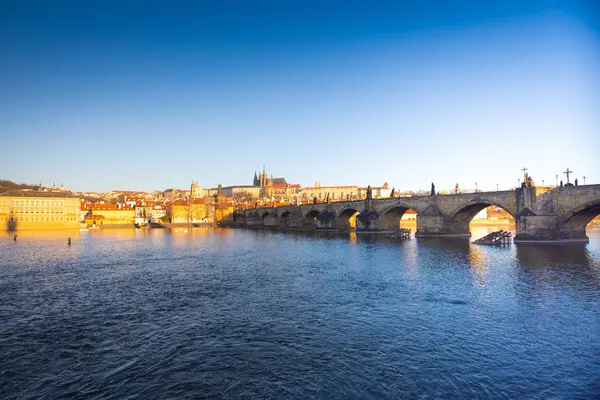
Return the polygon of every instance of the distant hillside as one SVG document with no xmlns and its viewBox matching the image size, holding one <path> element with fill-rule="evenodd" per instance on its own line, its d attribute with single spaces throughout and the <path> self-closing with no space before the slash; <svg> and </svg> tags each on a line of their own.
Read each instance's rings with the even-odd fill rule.
<svg viewBox="0 0 600 400">
<path fill-rule="evenodd" d="M 0 179 L 0 193 L 6 192 L 11 190 L 30 189 L 35 189 L 39 187 L 35 185 L 23 184 L 24 183 L 18 184 L 9 180 Z"/>
</svg>

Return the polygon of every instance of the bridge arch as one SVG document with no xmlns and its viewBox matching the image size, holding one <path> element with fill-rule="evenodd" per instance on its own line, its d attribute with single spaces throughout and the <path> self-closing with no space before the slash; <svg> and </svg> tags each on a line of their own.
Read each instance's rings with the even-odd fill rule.
<svg viewBox="0 0 600 400">
<path fill-rule="evenodd" d="M 407 205 L 403 204 L 396 204 L 385 209 L 380 212 L 379 223 L 380 228 L 388 230 L 396 230 L 400 228 L 403 223 L 402 221 L 407 212 L 415 216 L 411 219 L 415 222 L 418 217 L 417 211 Z"/>
<path fill-rule="evenodd" d="M 359 209 L 352 207 L 345 207 L 339 212 L 338 212 L 335 218 L 334 224 L 337 228 L 346 229 L 356 229 L 356 217 L 359 213 Z"/>
<path fill-rule="evenodd" d="M 567 212 L 564 217 L 560 229 L 563 235 L 569 238 L 586 238 L 586 228 L 591 221 L 600 214 L 600 199 L 597 199 L 574 208 Z"/>
<path fill-rule="evenodd" d="M 264 211 L 260 214 L 261 218 L 261 223 L 265 226 L 275 226 L 279 225 L 279 218 L 276 211 Z"/>
<path fill-rule="evenodd" d="M 515 210 L 502 203 L 489 199 L 475 199 L 466 204 L 461 205 L 451 213 L 448 217 L 450 228 L 453 233 L 470 234 L 470 225 L 474 217 L 483 210 L 488 207 L 493 206 L 501 209 L 507 212 L 514 221 L 516 219 Z"/>
<path fill-rule="evenodd" d="M 316 228 L 317 224 L 317 222 L 316 218 L 320 213 L 318 210 L 312 209 L 305 214 L 304 213 L 303 220 L 303 226 L 308 227 L 312 227 Z"/>
<path fill-rule="evenodd" d="M 287 210 L 282 212 L 279 218 L 280 221 L 279 222 L 281 226 L 285 227 L 289 226 L 290 223 L 291 211 Z"/>
</svg>

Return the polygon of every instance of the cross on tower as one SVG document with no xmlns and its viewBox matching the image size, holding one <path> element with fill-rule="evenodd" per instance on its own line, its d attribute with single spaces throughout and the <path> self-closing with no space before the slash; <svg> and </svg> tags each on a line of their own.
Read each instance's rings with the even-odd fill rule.
<svg viewBox="0 0 600 400">
<path fill-rule="evenodd" d="M 564 172 L 562 172 L 566 175 L 567 179 L 567 183 L 569 183 L 569 175 L 575 171 L 570 171 L 568 167 L 567 170 Z"/>
<path fill-rule="evenodd" d="M 526 172 L 528 171 L 528 168 L 525 167 L 521 169 L 523 171 L 524 175 L 524 182 L 528 181 L 527 180 Z"/>
</svg>

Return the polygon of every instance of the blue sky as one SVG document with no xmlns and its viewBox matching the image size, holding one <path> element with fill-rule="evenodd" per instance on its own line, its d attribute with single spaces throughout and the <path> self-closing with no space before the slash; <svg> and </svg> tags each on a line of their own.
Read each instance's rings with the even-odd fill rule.
<svg viewBox="0 0 600 400">
<path fill-rule="evenodd" d="M 439 189 L 455 186 L 489 188 L 515 186 L 525 165 L 537 182 L 553 183 L 556 175 L 570 167 L 580 179 L 600 184 L 600 6 L 593 1 L 442 1 L 438 2 L 288 1 L 173 2 L 87 1 L 5 1 L 0 4 L 0 146 L 0 177 L 30 183 L 64 182 L 70 190 L 157 189 L 188 186 L 194 178 L 204 187 L 251 183 L 252 174 L 264 165 L 270 173 L 307 186 L 318 180 L 324 185 L 378 185 L 386 181 L 400 189 L 428 189 L 432 180 Z"/>
</svg>

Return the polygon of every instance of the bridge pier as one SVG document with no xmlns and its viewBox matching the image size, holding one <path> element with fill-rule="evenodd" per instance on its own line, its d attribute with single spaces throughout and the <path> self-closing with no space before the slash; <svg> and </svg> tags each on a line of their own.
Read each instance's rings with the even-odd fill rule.
<svg viewBox="0 0 600 400">
<path fill-rule="evenodd" d="M 417 217 L 417 229 L 415 235 L 417 237 L 441 237 L 445 236 L 456 237 L 470 237 L 471 233 L 469 229 L 469 223 L 465 226 L 462 224 L 453 223 L 443 216 L 441 215 L 425 215 Z"/>
<path fill-rule="evenodd" d="M 542 216 L 529 215 L 531 216 L 520 216 L 516 222 L 516 234 L 514 240 L 515 243 L 542 243 L 547 242 L 551 243 L 564 242 L 582 242 L 587 243 L 589 239 L 586 234 L 585 225 L 571 226 L 567 223 L 563 223 L 560 217 L 556 216 L 540 215 Z"/>
<path fill-rule="evenodd" d="M 256 227 L 262 225 L 262 222 L 260 218 L 256 212 L 247 212 L 244 219 L 245 219 L 245 226 L 250 227 Z"/>
<path fill-rule="evenodd" d="M 356 218 L 356 227 L 357 231 L 378 231 L 382 230 L 379 225 L 379 221 L 380 215 L 375 211 L 363 210 L 365 211 L 360 212 Z"/>
<path fill-rule="evenodd" d="M 265 216 L 263 220 L 264 226 L 267 227 L 273 228 L 275 227 L 279 227 L 280 221 L 279 217 L 275 214 L 275 215 L 270 214 L 266 216 Z"/>
<path fill-rule="evenodd" d="M 316 217 L 316 229 L 320 229 L 331 230 L 336 229 L 335 222 L 336 217 L 334 213 L 328 210 L 319 213 Z"/>
</svg>

